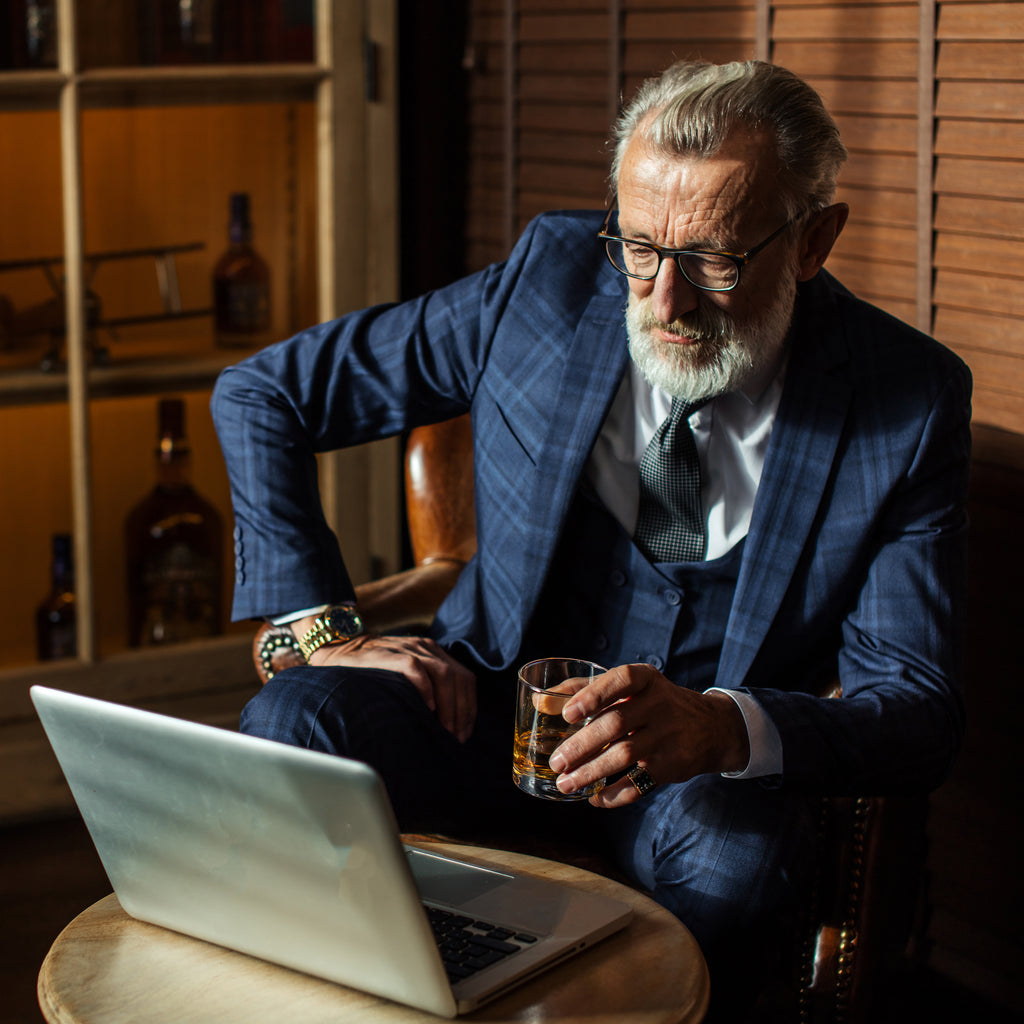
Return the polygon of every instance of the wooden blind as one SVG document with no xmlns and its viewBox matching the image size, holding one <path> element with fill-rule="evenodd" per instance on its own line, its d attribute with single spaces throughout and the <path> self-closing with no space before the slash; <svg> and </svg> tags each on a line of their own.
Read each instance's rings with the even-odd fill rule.
<svg viewBox="0 0 1024 1024">
<path fill-rule="evenodd" d="M 1024 344 L 1021 334 L 1024 305 L 1024 59 L 1024 6 L 1018 3 L 939 2 L 936 18 L 934 174 L 935 236 L 934 263 L 934 334 L 969 361 L 975 376 L 975 418 L 1018 431 L 1024 430 Z"/>
<path fill-rule="evenodd" d="M 915 268 L 917 248 L 917 114 L 918 20 L 916 4 L 859 4 L 852 8 L 826 3 L 809 7 L 792 0 L 775 4 L 772 28 L 772 59 L 802 75 L 817 88 L 838 124 L 850 156 L 841 174 L 839 198 L 850 204 L 850 221 L 827 266 L 854 292 L 910 323 L 924 326 L 918 314 Z"/>
<path fill-rule="evenodd" d="M 1024 313 L 1024 272 L 1019 258 L 1024 229 L 1024 4 L 956 0 L 837 3 L 779 0 L 470 0 L 468 120 L 470 156 L 466 232 L 466 270 L 503 258 L 528 219 L 547 208 L 601 207 L 607 200 L 608 128 L 622 97 L 631 95 L 641 80 L 681 56 L 719 61 L 763 56 L 798 71 L 818 89 L 838 122 L 851 157 L 840 179 L 840 197 L 851 205 L 851 219 L 828 265 L 851 290 L 945 342 L 965 358 L 975 374 L 975 420 L 1024 431 L 1024 347 L 1019 330 Z"/>
</svg>

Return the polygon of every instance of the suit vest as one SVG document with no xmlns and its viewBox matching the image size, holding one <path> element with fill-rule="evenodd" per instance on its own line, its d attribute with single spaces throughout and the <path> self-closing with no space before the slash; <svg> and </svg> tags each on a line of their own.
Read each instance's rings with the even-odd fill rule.
<svg viewBox="0 0 1024 1024">
<path fill-rule="evenodd" d="M 545 656 L 578 657 L 610 666 L 646 661 L 678 684 L 701 690 L 713 685 L 740 567 L 744 541 L 740 542 L 715 561 L 652 564 L 638 549 L 627 532 L 594 495 L 580 491 L 575 498 L 537 609 L 524 638 L 522 661 Z"/>
</svg>

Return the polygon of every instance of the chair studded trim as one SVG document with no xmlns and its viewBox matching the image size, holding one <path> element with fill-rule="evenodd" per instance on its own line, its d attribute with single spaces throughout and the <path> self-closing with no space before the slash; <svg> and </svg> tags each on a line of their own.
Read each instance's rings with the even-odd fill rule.
<svg viewBox="0 0 1024 1024">
<path fill-rule="evenodd" d="M 255 634 L 253 646 L 253 658 L 259 678 L 264 685 L 277 673 L 287 668 L 307 663 L 289 626 L 277 626 L 270 623 L 264 623 Z"/>
<path fill-rule="evenodd" d="M 640 464 L 640 495 L 638 516 L 634 539 L 640 549 L 653 562 L 700 561 L 706 552 L 707 533 L 701 500 L 701 477 L 697 450 L 687 418 L 704 402 L 688 403 L 673 398 L 670 414 L 654 434 L 643 455 Z"/>
<path fill-rule="evenodd" d="M 822 906 L 822 888 L 821 865 L 807 907 L 807 919 L 799 953 L 798 1021 L 802 1024 L 846 1024 L 851 1021 L 852 988 L 858 964 L 859 941 L 858 920 L 864 895 L 865 847 L 867 830 L 877 801 L 870 798 L 824 798 L 819 805 L 819 849 L 825 849 L 826 832 L 837 827 L 845 837 L 848 858 L 840 869 L 838 919 L 830 918 L 828 908 Z"/>
</svg>

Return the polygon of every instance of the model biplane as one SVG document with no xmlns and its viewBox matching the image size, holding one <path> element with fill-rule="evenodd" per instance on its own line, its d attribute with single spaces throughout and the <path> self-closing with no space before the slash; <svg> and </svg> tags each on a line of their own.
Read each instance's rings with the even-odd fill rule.
<svg viewBox="0 0 1024 1024">
<path fill-rule="evenodd" d="M 182 309 L 175 258 L 178 254 L 204 249 L 204 242 L 190 243 L 91 253 L 84 256 L 86 303 L 86 341 L 89 357 L 96 366 L 109 363 L 109 349 L 98 342 L 98 331 L 107 330 L 114 334 L 119 327 L 211 315 L 212 307 Z M 0 293 L 0 352 L 33 345 L 39 337 L 46 337 L 46 347 L 39 366 L 45 372 L 53 372 L 64 366 L 61 358 L 66 334 L 66 298 L 62 270 L 64 259 L 60 256 L 0 262 L 0 272 L 40 268 L 54 294 L 42 302 L 18 311 L 6 296 Z M 101 299 L 92 286 L 101 265 L 107 262 L 145 258 L 154 259 L 161 310 L 147 314 L 109 318 L 103 316 Z"/>
</svg>

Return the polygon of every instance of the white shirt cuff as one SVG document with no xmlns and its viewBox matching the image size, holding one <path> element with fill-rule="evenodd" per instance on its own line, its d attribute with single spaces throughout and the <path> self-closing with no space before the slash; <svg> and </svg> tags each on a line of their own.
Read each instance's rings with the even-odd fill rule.
<svg viewBox="0 0 1024 1024">
<path fill-rule="evenodd" d="M 326 609 L 329 605 L 324 604 L 315 607 L 301 610 L 276 616 L 270 618 L 270 622 L 275 625 L 284 625 L 289 623 L 309 616 L 318 615 Z"/>
<path fill-rule="evenodd" d="M 714 687 L 704 692 L 725 693 L 738 705 L 743 716 L 748 735 L 750 754 L 747 766 L 742 771 L 720 773 L 724 778 L 748 779 L 783 773 L 783 756 L 781 738 L 774 723 L 755 698 L 743 692 Z"/>
</svg>

